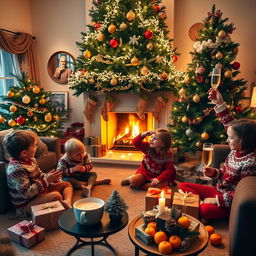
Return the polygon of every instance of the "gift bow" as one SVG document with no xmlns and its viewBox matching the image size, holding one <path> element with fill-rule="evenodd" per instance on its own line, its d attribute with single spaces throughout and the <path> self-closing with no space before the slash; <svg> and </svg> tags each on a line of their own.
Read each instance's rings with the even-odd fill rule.
<svg viewBox="0 0 256 256">
<path fill-rule="evenodd" d="M 31 221 L 27 224 L 16 224 L 17 228 L 18 226 L 22 232 L 21 234 L 23 235 L 24 234 L 31 232 L 35 229 L 35 223 Z"/>
<path fill-rule="evenodd" d="M 148 191 L 151 195 L 155 195 L 160 194 L 163 190 L 165 195 L 170 194 L 172 193 L 170 192 L 168 192 L 169 187 L 167 187 L 169 186 L 165 187 L 161 190 L 162 189 L 151 189 Z"/>
<path fill-rule="evenodd" d="M 183 205 L 186 203 L 184 202 L 189 203 L 193 203 L 194 201 L 194 197 L 193 199 L 194 195 L 190 192 L 184 192 L 183 190 L 179 189 L 178 188 L 178 192 L 182 195 L 176 196 L 175 195 L 175 199 L 178 199 L 183 201 Z"/>
<path fill-rule="evenodd" d="M 41 206 L 40 210 L 50 209 L 49 210 L 52 208 L 54 208 L 58 207 L 58 204 L 56 203 L 52 204 L 46 203 L 42 206 Z"/>
</svg>

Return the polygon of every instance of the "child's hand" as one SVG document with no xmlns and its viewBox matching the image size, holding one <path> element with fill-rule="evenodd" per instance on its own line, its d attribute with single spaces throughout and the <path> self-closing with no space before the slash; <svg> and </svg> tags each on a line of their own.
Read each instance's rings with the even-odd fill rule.
<svg viewBox="0 0 256 256">
<path fill-rule="evenodd" d="M 205 198 L 202 203 L 207 204 L 217 204 L 217 199 L 215 198 Z"/>
<path fill-rule="evenodd" d="M 203 174 L 208 177 L 213 177 L 215 174 L 215 168 L 211 167 L 204 167 L 203 170 Z"/>
<path fill-rule="evenodd" d="M 79 164 L 74 167 L 72 169 L 73 172 L 85 172 L 86 169 L 85 168 L 82 164 Z"/>
<path fill-rule="evenodd" d="M 151 184 L 153 187 L 158 185 L 160 182 L 157 178 L 155 178 L 151 180 Z"/>
<path fill-rule="evenodd" d="M 145 137 L 153 135 L 151 134 L 155 134 L 155 132 L 153 131 L 147 131 L 140 134 L 142 135 L 140 136 Z"/>
<path fill-rule="evenodd" d="M 57 170 L 51 170 L 51 171 L 47 173 L 45 179 L 47 180 L 48 184 L 55 182 L 58 182 L 61 178 L 62 172 Z"/>
<path fill-rule="evenodd" d="M 222 105 L 220 104 L 224 103 L 224 101 L 221 94 L 218 90 L 218 89 L 211 88 L 208 92 L 209 94 L 208 98 L 215 104 L 218 105 Z"/>
</svg>

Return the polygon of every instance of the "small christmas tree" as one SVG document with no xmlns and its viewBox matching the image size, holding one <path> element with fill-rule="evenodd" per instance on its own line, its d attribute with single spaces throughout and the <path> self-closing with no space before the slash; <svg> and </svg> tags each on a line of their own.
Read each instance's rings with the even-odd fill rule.
<svg viewBox="0 0 256 256">
<path fill-rule="evenodd" d="M 214 4 L 210 13 L 208 11 L 208 16 L 204 19 L 193 47 L 195 49 L 191 53 L 193 62 L 188 65 L 187 73 L 183 82 L 177 86 L 176 96 L 176 100 L 173 104 L 172 117 L 172 121 L 169 127 L 172 134 L 172 146 L 179 148 L 180 152 L 194 152 L 202 148 L 203 142 L 210 142 L 216 144 L 224 143 L 226 140 L 226 133 L 224 128 L 214 113 L 213 105 L 209 105 L 208 91 L 211 87 L 210 78 L 213 68 L 221 69 L 221 80 L 218 88 L 227 104 L 229 105 L 230 109 L 236 118 L 255 118 L 251 108 L 242 106 L 242 100 L 247 98 L 244 93 L 247 88 L 245 80 L 236 78 L 239 73 L 240 64 L 235 61 L 237 54 L 239 44 L 231 41 L 231 34 L 235 28 L 233 23 L 226 24 L 228 18 L 222 18 L 222 12 L 216 9 Z"/>
<path fill-rule="evenodd" d="M 122 214 L 128 207 L 124 200 L 121 197 L 118 191 L 117 190 L 113 190 L 112 194 L 105 204 L 105 211 L 109 213 L 109 215 L 122 215 Z"/>
<path fill-rule="evenodd" d="M 61 130 L 63 123 L 67 116 L 67 111 L 64 110 L 58 111 L 54 107 L 50 99 L 51 92 L 47 92 L 29 79 L 27 73 L 22 73 L 22 76 L 15 76 L 19 84 L 19 85 L 11 87 L 6 96 L 1 96 L 0 113 L 0 130 L 12 128 L 15 129 L 30 129 L 37 133 L 40 136 L 53 136 L 57 137 L 62 134 Z"/>
</svg>

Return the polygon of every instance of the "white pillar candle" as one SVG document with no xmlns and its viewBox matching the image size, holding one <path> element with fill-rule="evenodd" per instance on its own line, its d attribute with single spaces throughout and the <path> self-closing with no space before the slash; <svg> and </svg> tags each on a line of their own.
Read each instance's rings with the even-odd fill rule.
<svg viewBox="0 0 256 256">
<path fill-rule="evenodd" d="M 113 152 L 111 151 L 108 152 L 108 157 L 111 158 L 112 158 L 112 156 Z"/>
<path fill-rule="evenodd" d="M 165 211 L 165 204 L 164 191 L 161 192 L 161 197 L 159 199 L 159 214 L 163 214 Z"/>
</svg>

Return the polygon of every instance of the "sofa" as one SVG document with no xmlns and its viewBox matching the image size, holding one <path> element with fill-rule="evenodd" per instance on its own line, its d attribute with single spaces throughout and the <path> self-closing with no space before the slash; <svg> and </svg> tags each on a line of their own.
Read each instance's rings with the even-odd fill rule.
<svg viewBox="0 0 256 256">
<path fill-rule="evenodd" d="M 231 207 L 229 222 L 229 254 L 232 256 L 256 255 L 256 244 L 254 236 L 256 232 L 256 177 L 250 176 L 242 179 L 238 184 L 235 191 Z M 212 167 L 219 168 L 220 164 L 224 162 L 230 150 L 228 145 L 214 145 Z"/>
<path fill-rule="evenodd" d="M 40 156 L 36 158 L 39 166 L 44 172 L 46 172 L 52 169 L 56 169 L 57 163 L 60 157 L 60 145 L 59 140 L 58 138 L 44 137 L 39 137 L 44 144 L 46 144 L 48 150 L 45 154 Z M 8 165 L 8 160 L 7 162 L 4 155 L 5 153 L 3 146 L 0 143 L 0 213 L 4 213 L 5 212 L 11 207 L 11 203 L 10 203 L 7 183 L 6 178 L 6 169 Z"/>
</svg>

